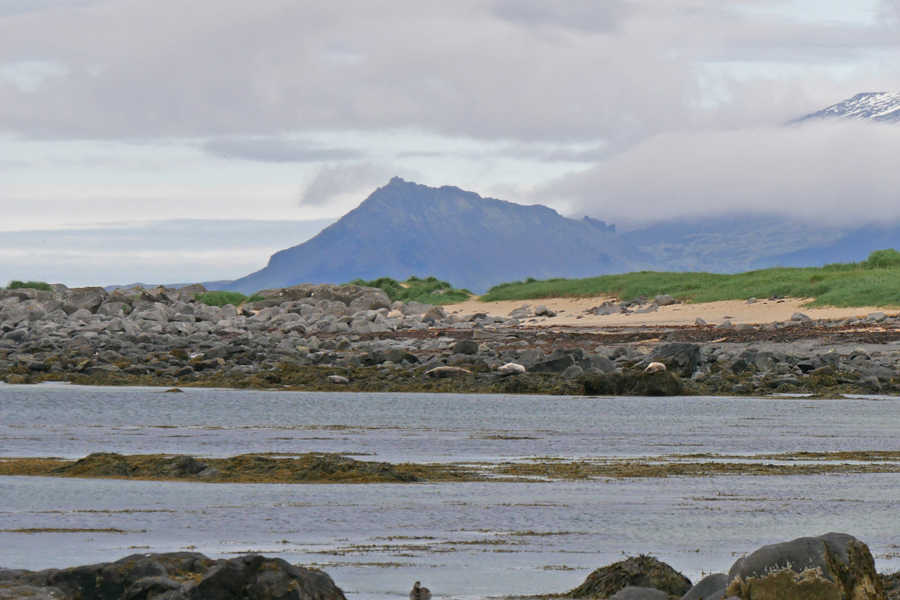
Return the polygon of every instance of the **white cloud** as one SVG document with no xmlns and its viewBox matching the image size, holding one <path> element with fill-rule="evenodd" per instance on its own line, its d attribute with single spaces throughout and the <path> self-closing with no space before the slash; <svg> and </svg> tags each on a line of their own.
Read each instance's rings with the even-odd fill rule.
<svg viewBox="0 0 900 600">
<path fill-rule="evenodd" d="M 690 214 L 716 216 L 736 211 L 774 213 L 832 224 L 847 224 L 878 220 L 900 219 L 900 172 L 896 167 L 896 157 L 900 155 L 900 128 L 879 124 L 819 122 L 802 126 L 716 131 L 671 132 L 650 138 L 619 156 L 613 157 L 582 173 L 567 176 L 538 190 L 535 195 L 566 203 L 571 210 L 632 226 Z"/>
<path fill-rule="evenodd" d="M 7 85 L 12 85 L 25 94 L 38 92 L 49 81 L 61 78 L 69 74 L 70 70 L 64 63 L 54 61 L 26 60 L 0 65 L 0 87 Z"/>
<path fill-rule="evenodd" d="M 301 209 L 296 205 L 296 197 L 301 189 L 301 185 L 271 184 L 248 185 L 118 184 L 83 184 L 77 185 L 57 184 L 33 185 L 0 185 L 0 207 L 16 208 L 5 211 L 0 230 L 11 231 L 22 229 L 62 229 L 125 221 L 153 221 L 176 218 L 183 219 L 311 219 L 332 217 L 329 211 L 314 207 Z"/>
<path fill-rule="evenodd" d="M 300 206 L 319 207 L 339 203 L 356 205 L 366 197 L 376 188 L 385 185 L 394 176 L 404 175 L 412 179 L 416 179 L 416 173 L 410 175 L 408 169 L 399 170 L 389 165 L 362 162 L 330 165 L 322 168 L 308 184 L 300 197 Z"/>
<path fill-rule="evenodd" d="M 56 84 L 27 93 L 11 86 L 0 89 L 0 128 L 27 136 L 111 138 L 134 137 L 257 136 L 328 130 L 381 130 L 412 127 L 448 136 L 466 136 L 486 140 L 631 140 L 675 128 L 697 118 L 697 100 L 703 92 L 696 70 L 703 65 L 770 60 L 819 68 L 887 51 L 876 69 L 896 80 L 897 34 L 891 26 L 756 18 L 740 14 L 732 8 L 769 3 L 729 0 L 526 2 L 461 0 L 451 3 L 423 3 L 416 0 L 386 0 L 376 3 L 345 0 L 323 3 L 264 0 L 251 5 L 233 0 L 196 0 L 187 4 L 173 0 L 134 0 L 84 5 L 0 18 L 0 60 L 64 60 L 71 72 Z M 808 90 L 805 105 L 822 104 L 830 90 Z M 858 91 L 858 80 L 840 84 L 841 94 Z"/>
</svg>

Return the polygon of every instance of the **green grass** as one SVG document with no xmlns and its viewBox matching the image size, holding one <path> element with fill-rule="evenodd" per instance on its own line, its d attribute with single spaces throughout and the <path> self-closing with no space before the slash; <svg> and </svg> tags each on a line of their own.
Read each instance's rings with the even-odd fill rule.
<svg viewBox="0 0 900 600">
<path fill-rule="evenodd" d="M 348 283 L 368 287 L 374 287 L 384 290 L 392 301 L 400 301 L 405 302 L 414 301 L 427 304 L 436 305 L 451 304 L 467 300 L 473 295 L 467 289 L 454 289 L 451 284 L 433 277 L 421 278 L 412 276 L 402 283 L 393 279 L 385 277 L 369 281 L 357 279 Z"/>
<path fill-rule="evenodd" d="M 264 299 L 263 297 L 255 294 L 249 297 L 239 292 L 229 291 L 213 291 L 202 293 L 195 295 L 195 299 L 199 302 L 207 305 L 221 307 L 230 304 L 235 306 L 239 306 L 245 303 L 253 302 Z"/>
<path fill-rule="evenodd" d="M 54 292 L 53 288 L 46 282 L 32 281 L 24 281 L 14 280 L 9 282 L 7 289 L 11 290 L 18 289 L 33 289 L 43 291 Z"/>
<path fill-rule="evenodd" d="M 750 297 L 767 298 L 776 295 L 811 299 L 809 306 L 853 307 L 858 306 L 900 306 L 900 252 L 890 249 L 873 252 L 867 260 L 859 263 L 833 264 L 818 268 L 775 268 L 736 274 L 717 274 L 694 272 L 641 272 L 581 279 L 556 279 L 506 283 L 493 287 L 480 300 L 485 301 L 538 299 L 552 297 L 582 297 L 611 295 L 627 301 L 639 296 L 650 298 L 660 294 L 667 294 L 686 302 L 708 302 L 726 300 L 744 300 Z"/>
</svg>

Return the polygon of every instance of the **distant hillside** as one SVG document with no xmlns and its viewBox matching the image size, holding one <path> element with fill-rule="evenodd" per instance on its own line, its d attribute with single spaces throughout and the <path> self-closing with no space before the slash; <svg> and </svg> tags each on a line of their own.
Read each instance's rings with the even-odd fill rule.
<svg viewBox="0 0 900 600">
<path fill-rule="evenodd" d="M 666 220 L 641 229 L 619 235 L 626 240 L 649 255 L 667 271 L 702 271 L 718 273 L 733 273 L 784 264 L 784 257 L 809 253 L 805 263 L 791 263 L 791 266 L 818 266 L 822 264 L 815 255 L 816 250 L 831 245 L 848 233 L 847 228 L 831 227 L 801 221 L 778 215 L 765 215 L 732 213 L 727 215 L 714 217 L 683 217 Z M 864 259 L 870 251 L 891 245 L 876 244 L 863 252 L 856 252 L 827 262 L 844 262 Z"/>
<path fill-rule="evenodd" d="M 819 119 L 851 119 L 890 123 L 900 123 L 900 92 L 877 92 L 873 93 L 860 93 L 851 98 L 799 119 L 795 122 Z"/>
<path fill-rule="evenodd" d="M 389 184 L 376 190 L 359 206 L 307 242 L 274 254 L 265 268 L 228 284 L 225 289 L 250 293 L 263 289 L 306 283 L 339 283 L 358 278 L 367 279 L 386 277 L 402 280 L 412 275 L 437 277 L 478 293 L 495 284 L 524 278 L 581 277 L 659 267 L 655 261 L 616 234 L 613 227 L 593 219 L 574 220 L 565 218 L 545 206 L 525 206 L 480 196 L 451 186 L 433 188 L 394 178 Z"/>
<path fill-rule="evenodd" d="M 751 263 L 750 268 L 762 268 L 772 266 L 799 267 L 816 267 L 830 264 L 862 261 L 873 251 L 887 248 L 900 249 L 900 223 L 887 223 L 883 224 L 870 224 L 848 232 L 833 241 L 766 258 L 768 260 Z"/>
</svg>

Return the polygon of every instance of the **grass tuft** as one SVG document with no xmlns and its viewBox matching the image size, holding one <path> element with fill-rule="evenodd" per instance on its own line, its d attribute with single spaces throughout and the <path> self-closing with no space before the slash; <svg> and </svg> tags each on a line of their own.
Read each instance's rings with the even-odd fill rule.
<svg viewBox="0 0 900 600">
<path fill-rule="evenodd" d="M 32 289 L 42 291 L 54 292 L 53 288 L 47 282 L 33 281 L 24 281 L 14 280 L 9 282 L 7 288 L 8 290 L 23 289 Z"/>
<path fill-rule="evenodd" d="M 199 302 L 206 305 L 220 307 L 231 304 L 231 305 L 238 306 L 246 302 L 251 301 L 246 295 L 239 292 L 231 291 L 211 291 L 213 292 L 200 293 L 195 295 L 195 299 Z M 254 296 L 258 299 L 263 298 Z"/>
</svg>

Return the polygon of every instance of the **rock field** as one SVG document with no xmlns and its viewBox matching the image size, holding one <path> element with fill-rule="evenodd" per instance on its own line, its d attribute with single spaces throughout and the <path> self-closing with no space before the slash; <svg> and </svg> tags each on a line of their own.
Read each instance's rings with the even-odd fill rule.
<svg viewBox="0 0 900 600">
<path fill-rule="evenodd" d="M 24 289 L 0 291 L 0 380 L 17 384 L 50 381 L 120 385 L 199 385 L 320 390 L 490 392 L 609 395 L 767 395 L 773 393 L 808 393 L 820 395 L 900 392 L 900 321 L 882 314 L 839 321 L 812 320 L 799 313 L 787 322 L 756 325 L 742 324 L 642 327 L 541 327 L 541 320 L 553 314 L 544 307 L 524 304 L 506 317 L 449 312 L 440 306 L 394 302 L 380 289 L 324 284 L 260 291 L 263 299 L 241 306 L 208 307 L 193 298 L 203 287 L 140 289 L 67 288 L 58 284 L 53 292 Z M 646 302 L 628 303 L 631 310 L 649 310 L 672 301 L 665 296 Z M 651 362 L 664 363 L 666 370 L 646 372 Z M 623 310 L 606 303 L 604 310 Z"/>
</svg>

